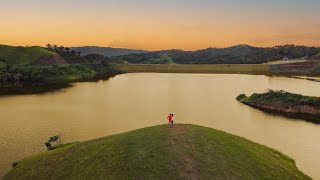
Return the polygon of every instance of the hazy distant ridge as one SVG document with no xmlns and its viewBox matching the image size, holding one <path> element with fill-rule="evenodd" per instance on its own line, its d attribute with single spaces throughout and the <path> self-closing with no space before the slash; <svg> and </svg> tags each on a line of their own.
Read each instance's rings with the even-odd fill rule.
<svg viewBox="0 0 320 180">
<path fill-rule="evenodd" d="M 131 54 L 140 54 L 149 52 L 144 50 L 140 50 L 121 48 L 104 47 L 92 46 L 85 46 L 81 47 L 72 47 L 71 49 L 81 52 L 81 55 L 84 56 L 91 54 L 98 54 L 106 56 L 106 57 L 119 56 Z"/>
</svg>

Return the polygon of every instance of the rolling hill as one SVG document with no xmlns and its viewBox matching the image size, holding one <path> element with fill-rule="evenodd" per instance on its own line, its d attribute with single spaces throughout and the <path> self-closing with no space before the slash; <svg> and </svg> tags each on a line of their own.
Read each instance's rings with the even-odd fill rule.
<svg viewBox="0 0 320 180">
<path fill-rule="evenodd" d="M 30 157 L 23 160 L 12 170 L 3 179 L 72 179 L 187 179 L 311 179 L 298 170 L 293 160 L 277 151 L 252 142 L 240 137 L 235 136 L 216 130 L 199 126 L 187 125 L 176 125 L 172 128 L 167 128 L 166 124 L 102 138 L 61 147 L 61 148 Z"/>
<path fill-rule="evenodd" d="M 53 84 L 64 84 L 77 81 L 88 81 L 100 79 L 105 79 L 123 72 L 115 66 L 109 63 L 105 57 L 97 59 L 93 62 L 90 61 L 92 57 L 85 58 L 80 56 L 78 53 L 62 46 L 50 46 L 50 48 L 45 48 L 37 46 L 28 47 L 0 45 L 0 85 L 5 85 L 0 87 L 0 94 L 21 94 L 23 93 L 28 94 L 34 92 L 46 92 L 37 90 L 33 91 L 34 87 L 28 88 L 31 83 L 38 87 Z M 22 88 L 17 82 L 21 83 L 26 86 L 26 88 Z M 48 92 L 48 88 L 42 88 L 44 89 Z"/>
<path fill-rule="evenodd" d="M 35 64 L 39 62 L 39 64 L 45 64 L 48 62 L 54 63 L 54 65 L 57 61 L 60 65 L 65 63 L 63 59 L 59 57 L 59 55 L 58 54 L 47 50 L 41 47 L 37 46 L 27 47 L 23 47 L 19 46 L 19 47 L 4 45 L 0 45 L 0 58 L 6 62 L 8 64 L 22 65 Z"/>
<path fill-rule="evenodd" d="M 103 55 L 107 57 L 118 56 L 132 54 L 136 54 L 147 53 L 148 51 L 143 50 L 139 50 L 120 48 L 103 47 L 93 46 L 85 46 L 81 47 L 72 47 L 71 49 L 81 52 L 82 56 L 85 56 L 91 54 L 98 54 Z"/>
</svg>

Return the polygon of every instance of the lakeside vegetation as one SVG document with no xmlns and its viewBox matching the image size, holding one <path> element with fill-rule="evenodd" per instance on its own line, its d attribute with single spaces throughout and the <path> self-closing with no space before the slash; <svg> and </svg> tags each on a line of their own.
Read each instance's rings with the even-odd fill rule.
<svg viewBox="0 0 320 180">
<path fill-rule="evenodd" d="M 319 119 L 320 117 L 320 97 L 305 96 L 298 94 L 289 93 L 282 90 L 277 91 L 269 90 L 267 92 L 259 94 L 260 93 L 255 93 L 248 97 L 244 94 L 238 95 L 237 100 L 243 103 L 252 107 L 260 109 L 266 111 L 275 113 L 289 117 L 294 118 L 304 119 L 316 123 L 320 123 Z"/>
<path fill-rule="evenodd" d="M 240 100 L 243 102 L 254 103 L 258 103 L 267 105 L 280 106 L 287 106 L 304 105 L 319 106 L 320 108 L 320 97 L 304 96 L 300 94 L 295 94 L 291 93 L 281 90 L 273 91 L 275 90 L 268 90 L 267 92 L 259 94 L 260 93 L 255 93 L 253 94 L 249 97 L 247 97 L 243 94 L 239 96 L 238 95 L 238 100 Z"/>
<path fill-rule="evenodd" d="M 46 92 L 51 90 L 56 90 L 61 88 L 70 87 L 68 83 L 80 81 L 93 81 L 101 79 L 106 79 L 115 75 L 122 73 L 116 66 L 109 64 L 103 64 L 69 64 L 63 65 L 41 66 L 15 66 L 7 65 L 3 67 L 0 67 L 0 95 L 9 94 L 26 94 L 41 93 Z"/>
<path fill-rule="evenodd" d="M 18 163 L 17 167 L 11 170 L 3 179 L 64 179 L 77 178 L 116 179 L 213 179 L 311 179 L 296 168 L 294 160 L 273 149 L 257 144 L 240 137 L 234 136 L 224 132 L 208 128 L 191 125 L 182 125 L 178 124 L 173 128 L 168 128 L 164 125 L 141 129 L 126 133 L 106 137 L 94 140 L 73 144 L 27 158 Z"/>
<path fill-rule="evenodd" d="M 284 57 L 288 57 L 292 58 L 304 56 L 312 56 L 318 53 L 320 49 L 315 47 L 297 46 L 291 45 L 279 46 L 272 48 L 258 48 L 246 45 L 240 45 L 227 48 L 210 48 L 205 50 L 193 51 L 172 50 L 166 51 L 151 52 L 113 57 L 106 57 L 100 54 L 89 54 L 85 56 L 81 56 L 81 52 L 75 50 L 71 48 L 55 45 L 47 44 L 45 49 L 39 46 L 27 47 L 17 47 L 0 45 L 0 95 L 4 92 L 10 92 L 10 87 L 13 94 L 18 94 L 22 92 L 19 88 L 26 89 L 26 93 L 32 92 L 35 86 L 56 83 L 65 83 L 79 81 L 88 81 L 107 78 L 119 74 L 123 71 L 132 72 L 155 72 L 178 73 L 221 73 L 244 74 L 288 74 L 293 73 L 297 75 L 301 74 L 306 75 L 318 75 L 320 72 L 320 63 L 312 62 L 306 64 L 284 65 L 274 65 L 270 67 L 264 64 L 257 65 L 253 67 L 252 64 L 257 64 Z M 155 64 L 161 64 L 161 67 L 146 67 L 139 66 L 135 67 L 131 66 L 124 66 L 127 64 L 145 64 L 150 65 Z M 215 66 L 187 66 L 191 64 L 218 64 Z M 234 64 L 247 64 L 241 67 Z M 31 86 L 28 91 L 28 86 L 33 83 L 37 83 Z M 47 88 L 44 87 L 41 92 L 45 92 Z M 182 64 L 186 66 L 181 67 L 176 64 Z"/>
<path fill-rule="evenodd" d="M 52 87 L 54 91 L 60 87 L 69 87 L 67 83 L 79 81 L 89 81 L 101 79 L 106 79 L 117 74 L 123 73 L 122 71 L 109 62 L 107 58 L 96 55 L 89 55 L 85 57 L 81 57 L 79 52 L 61 46 L 53 45 L 47 45 L 47 49 L 40 47 L 15 47 L 0 45 L 0 95 L 7 94 L 19 94 L 40 93 L 48 91 Z"/>
</svg>

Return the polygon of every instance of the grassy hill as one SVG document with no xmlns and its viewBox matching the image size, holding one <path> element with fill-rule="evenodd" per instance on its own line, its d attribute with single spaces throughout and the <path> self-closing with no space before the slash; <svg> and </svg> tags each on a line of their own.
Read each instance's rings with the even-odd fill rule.
<svg viewBox="0 0 320 180">
<path fill-rule="evenodd" d="M 24 65 L 31 64 L 35 62 L 40 58 L 44 56 L 51 56 L 56 55 L 56 53 L 49 51 L 43 48 L 38 46 L 26 47 L 19 47 L 3 45 L 0 45 L 0 57 L 5 59 L 6 63 L 11 64 L 19 64 Z"/>
<path fill-rule="evenodd" d="M 236 136 L 212 129 L 198 126 L 188 125 L 177 125 L 173 128 L 167 128 L 166 125 L 161 125 L 112 136 L 75 144 L 27 158 L 20 162 L 17 167 L 9 172 L 3 179 L 98 179 L 178 179 L 186 178 L 193 179 L 311 179 L 298 170 L 293 160 L 277 151 Z"/>
</svg>

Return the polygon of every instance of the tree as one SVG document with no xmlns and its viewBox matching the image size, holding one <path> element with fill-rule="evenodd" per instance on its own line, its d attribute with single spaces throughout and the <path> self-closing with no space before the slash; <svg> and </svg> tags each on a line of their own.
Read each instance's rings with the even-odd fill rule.
<svg viewBox="0 0 320 180">
<path fill-rule="evenodd" d="M 98 54 L 90 54 L 84 57 L 85 58 L 91 63 L 99 63 L 107 59 L 106 58 L 106 57 L 102 55 Z"/>
<path fill-rule="evenodd" d="M 0 56 L 0 62 L 6 63 L 6 59 L 5 58 Z"/>
<path fill-rule="evenodd" d="M 61 51 L 62 51 L 66 48 L 64 46 L 60 46 L 59 49 Z"/>
<path fill-rule="evenodd" d="M 52 49 L 52 45 L 51 44 L 48 44 L 46 45 L 47 49 L 50 49 L 48 50 Z"/>
</svg>

